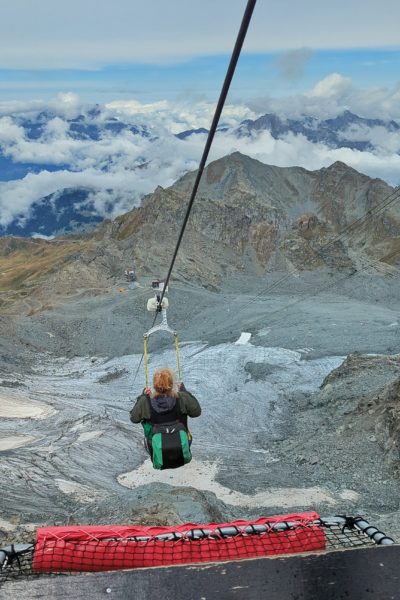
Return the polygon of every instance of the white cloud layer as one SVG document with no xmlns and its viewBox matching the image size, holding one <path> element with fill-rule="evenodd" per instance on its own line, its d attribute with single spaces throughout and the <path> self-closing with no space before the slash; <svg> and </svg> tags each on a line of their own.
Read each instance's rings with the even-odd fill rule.
<svg viewBox="0 0 400 600">
<path fill-rule="evenodd" d="M 67 133 L 69 125 L 66 120 L 89 108 L 80 106 L 79 99 L 72 95 L 63 95 L 46 105 L 41 102 L 0 104 L 0 147 L 4 156 L 16 163 L 31 163 L 42 165 L 43 169 L 40 173 L 27 173 L 22 179 L 0 182 L 0 225 L 6 225 L 20 215 L 27 216 L 33 203 L 50 194 L 69 188 L 84 188 L 90 191 L 96 209 L 100 215 L 113 217 L 126 211 L 139 204 L 143 195 L 152 192 L 158 184 L 166 188 L 185 172 L 198 168 L 207 135 L 199 134 L 180 140 L 173 134 L 192 128 L 209 127 L 215 107 L 208 103 L 172 105 L 165 101 L 142 105 L 138 101 L 114 102 L 104 106 L 97 118 L 100 123 L 110 117 L 119 118 L 122 122 L 148 127 L 150 137 L 144 137 L 125 130 L 118 134 L 106 133 L 97 141 L 72 139 Z M 237 105 L 227 105 L 221 121 L 232 129 L 216 134 L 210 156 L 210 161 L 235 151 L 239 151 L 263 162 L 280 166 L 300 166 L 313 171 L 339 160 L 373 177 L 380 177 L 393 184 L 399 184 L 400 162 L 400 132 L 390 132 L 379 126 L 367 128 L 353 126 L 346 134 L 347 139 L 367 139 L 376 147 L 373 152 L 362 152 L 345 148 L 333 149 L 321 144 L 312 143 L 302 136 L 287 135 L 284 139 L 276 140 L 267 132 L 248 137 L 236 137 L 231 130 L 246 118 L 254 118 L 267 112 L 275 112 L 290 117 L 308 114 L 324 117 L 335 116 L 345 109 L 350 109 L 362 116 L 400 119 L 400 90 L 354 90 L 350 80 L 337 74 L 332 74 L 303 96 L 281 99 L 261 99 L 249 107 Z M 34 120 L 45 108 L 53 113 L 38 139 L 29 139 L 22 125 L 24 119 Z M 53 173 L 49 167 L 60 167 Z M 113 207 L 110 212 L 110 199 Z"/>
<path fill-rule="evenodd" d="M 231 52 L 246 4 L 246 0 L 205 0 L 198 2 L 183 0 L 153 0 L 146 2 L 139 0 L 118 0 L 114 3 L 107 0 L 70 0 L 66 2 L 50 0 L 9 0 L 2 3 L 0 26 L 0 68 L 57 68 L 62 67 L 91 68 L 107 64 L 185 60 L 194 56 Z M 307 47 L 322 48 L 398 47 L 398 24 L 400 20 L 400 5 L 397 0 L 368 0 L 338 0 L 329 3 L 318 0 L 304 0 L 300 3 L 292 0 L 280 0 L 280 2 L 257 2 L 245 45 L 245 51 L 261 52 Z"/>
<path fill-rule="evenodd" d="M 309 91 L 301 95 L 282 97 L 278 98 L 266 97 L 255 99 L 247 103 L 250 109 L 257 113 L 273 112 L 282 116 L 295 118 L 305 114 L 309 114 L 324 119 L 336 116 L 344 110 L 348 109 L 361 116 L 369 118 L 394 119 L 400 120 L 400 82 L 390 89 L 383 87 L 373 87 L 366 89 L 354 88 L 351 78 L 333 72 L 321 80 Z"/>
<path fill-rule="evenodd" d="M 315 98 L 336 98 L 338 97 L 343 98 L 344 95 L 350 92 L 352 83 L 350 77 L 344 77 L 337 73 L 333 73 L 317 83 L 311 91 L 306 94 L 306 97 Z"/>
<path fill-rule="evenodd" d="M 53 111 L 59 116 L 66 118 L 73 118 L 79 115 L 81 108 L 81 103 L 79 97 L 75 94 L 71 92 L 60 92 L 55 98 L 49 101 L 36 100 L 28 101 L 0 101 L 0 116 L 10 115 L 17 116 L 19 115 L 24 116 L 34 115 L 44 110 Z"/>
</svg>

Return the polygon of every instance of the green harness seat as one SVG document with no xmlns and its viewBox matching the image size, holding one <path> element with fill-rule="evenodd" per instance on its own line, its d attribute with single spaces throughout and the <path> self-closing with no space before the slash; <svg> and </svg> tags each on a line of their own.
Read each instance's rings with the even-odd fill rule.
<svg viewBox="0 0 400 600">
<path fill-rule="evenodd" d="M 142 422 L 150 455 L 152 459 L 153 467 L 158 470 L 177 468 L 182 466 L 190 462 L 192 458 L 189 439 L 190 435 L 182 419 L 183 416 L 180 410 L 178 398 L 176 400 L 173 409 L 167 412 L 161 413 L 156 411 L 153 406 L 149 396 L 148 399 L 151 415 L 151 420 Z"/>
</svg>

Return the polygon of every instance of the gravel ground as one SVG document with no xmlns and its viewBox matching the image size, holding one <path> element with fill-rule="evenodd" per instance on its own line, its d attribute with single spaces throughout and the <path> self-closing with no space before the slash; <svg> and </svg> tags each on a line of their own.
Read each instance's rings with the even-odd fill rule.
<svg viewBox="0 0 400 600">
<path fill-rule="evenodd" d="M 289 349 L 309 348 L 309 357 L 347 354 L 355 351 L 366 352 L 395 353 L 399 348 L 400 314 L 400 278 L 368 276 L 363 274 L 350 277 L 342 275 L 333 276 L 321 272 L 295 277 L 277 273 L 263 279 L 251 280 L 242 277 L 230 280 L 218 293 L 180 282 L 170 285 L 168 319 L 171 326 L 177 328 L 181 340 L 202 340 L 212 344 L 236 340 L 243 329 L 257 335 L 257 344 L 265 346 L 277 346 Z M 54 309 L 29 318 L 21 319 L 15 327 L 14 339 L 20 346 L 61 356 L 99 355 L 112 357 L 141 352 L 143 343 L 143 332 L 151 327 L 154 315 L 146 311 L 146 301 L 153 295 L 147 280 L 121 294 L 119 284 L 105 296 L 88 298 L 69 304 L 56 305 Z M 169 342 L 159 338 L 157 348 Z"/>
</svg>

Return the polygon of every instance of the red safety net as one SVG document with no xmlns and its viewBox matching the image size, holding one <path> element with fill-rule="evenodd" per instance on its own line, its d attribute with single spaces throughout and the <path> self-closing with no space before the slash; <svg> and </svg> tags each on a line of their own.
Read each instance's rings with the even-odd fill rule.
<svg viewBox="0 0 400 600">
<path fill-rule="evenodd" d="M 255 521 L 240 520 L 223 524 L 186 524 L 174 527 L 127 526 L 79 526 L 38 528 L 33 565 L 34 572 L 96 571 L 125 569 L 193 563 L 222 561 L 326 549 L 326 542 L 323 528 L 317 521 L 319 517 L 316 512 L 261 518 Z"/>
</svg>

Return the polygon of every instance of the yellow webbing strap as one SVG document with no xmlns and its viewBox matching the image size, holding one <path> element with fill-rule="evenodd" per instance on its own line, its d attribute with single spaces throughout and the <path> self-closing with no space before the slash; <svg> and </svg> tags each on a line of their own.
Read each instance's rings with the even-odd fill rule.
<svg viewBox="0 0 400 600">
<path fill-rule="evenodd" d="M 143 336 L 144 340 L 144 347 L 143 356 L 144 360 L 145 382 L 145 387 L 148 387 L 149 383 L 148 364 L 147 336 L 146 334 Z M 175 344 L 176 358 L 178 377 L 178 382 L 182 381 L 181 380 L 180 357 L 178 336 L 176 332 L 174 332 Z"/>
<path fill-rule="evenodd" d="M 144 337 L 144 350 L 143 354 L 144 358 L 144 362 L 145 380 L 145 387 L 148 387 L 148 361 L 147 342 L 147 336 L 146 334 L 142 337 Z"/>
<path fill-rule="evenodd" d="M 176 332 L 174 332 L 175 341 L 176 359 L 178 375 L 178 382 L 181 382 L 181 377 L 180 362 L 179 347 L 178 336 Z"/>
</svg>

